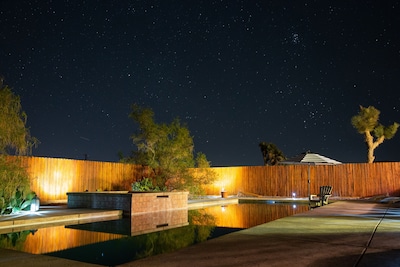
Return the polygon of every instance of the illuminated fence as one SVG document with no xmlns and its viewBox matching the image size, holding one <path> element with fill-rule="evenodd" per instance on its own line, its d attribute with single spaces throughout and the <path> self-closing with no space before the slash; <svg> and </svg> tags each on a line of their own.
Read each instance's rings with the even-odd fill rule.
<svg viewBox="0 0 400 267">
<path fill-rule="evenodd" d="M 67 201 L 67 192 L 79 192 L 88 191 L 93 192 L 97 190 L 104 191 L 108 190 L 127 191 L 131 189 L 131 183 L 147 175 L 147 169 L 139 165 L 105 162 L 97 162 L 93 161 L 77 160 L 54 158 L 32 157 L 18 157 L 22 165 L 26 167 L 31 180 L 31 189 L 36 192 L 43 202 Z"/>
<path fill-rule="evenodd" d="M 292 197 L 293 192 L 298 197 L 306 197 L 310 193 L 318 193 L 320 185 L 333 185 L 333 196 L 348 197 L 362 197 L 383 194 L 400 195 L 400 162 L 386 162 L 388 163 L 324 165 L 315 166 L 311 165 L 264 166 L 228 167 L 211 168 L 218 174 L 218 178 L 212 185 L 204 186 L 208 195 L 220 195 L 222 187 L 230 195 L 235 195 L 242 192 L 266 196 L 275 196 Z M 144 177 L 148 177 L 148 169 L 139 165 L 128 164 L 52 158 L 32 157 L 18 157 L 27 169 L 31 180 L 31 187 L 44 202 L 67 201 L 66 192 L 77 192 L 103 190 L 116 190 L 127 191 L 131 189 L 131 183 Z"/>
<path fill-rule="evenodd" d="M 212 168 L 218 175 L 218 180 L 212 185 L 206 187 L 207 194 L 214 195 L 219 195 L 222 188 L 230 194 L 236 194 L 239 192 L 249 193 L 266 196 L 281 196 L 292 197 L 293 192 L 299 197 L 307 197 L 309 193 L 314 194 L 319 193 L 319 187 L 323 185 L 333 185 L 333 196 L 348 197 L 363 197 L 383 194 L 396 195 L 400 195 L 400 162 L 386 162 L 384 163 L 376 163 L 370 164 L 366 163 L 331 165 L 300 165 L 266 166 L 230 167 Z"/>
</svg>

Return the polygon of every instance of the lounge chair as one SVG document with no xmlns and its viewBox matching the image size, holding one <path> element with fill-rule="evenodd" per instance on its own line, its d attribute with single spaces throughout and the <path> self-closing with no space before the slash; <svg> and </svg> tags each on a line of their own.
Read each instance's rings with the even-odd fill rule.
<svg viewBox="0 0 400 267">
<path fill-rule="evenodd" d="M 321 186 L 320 189 L 320 193 L 317 195 L 310 195 L 309 197 L 310 205 L 315 207 L 318 206 L 323 206 L 328 204 L 329 198 L 331 196 L 332 192 L 332 186 Z"/>
</svg>

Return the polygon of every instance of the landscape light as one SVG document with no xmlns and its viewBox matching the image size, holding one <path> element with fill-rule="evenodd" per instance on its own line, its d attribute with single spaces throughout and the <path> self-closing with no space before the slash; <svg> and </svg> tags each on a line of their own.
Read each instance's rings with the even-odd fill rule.
<svg viewBox="0 0 400 267">
<path fill-rule="evenodd" d="M 228 194 L 227 196 L 227 193 L 223 187 L 221 190 L 221 198 L 227 198 Z"/>
<path fill-rule="evenodd" d="M 35 195 L 35 196 L 31 201 L 30 211 L 33 212 L 35 212 L 39 210 L 40 206 L 40 202 L 39 198 Z"/>
<path fill-rule="evenodd" d="M 296 193 L 293 192 L 292 194 L 292 198 L 295 198 L 296 197 Z"/>
</svg>

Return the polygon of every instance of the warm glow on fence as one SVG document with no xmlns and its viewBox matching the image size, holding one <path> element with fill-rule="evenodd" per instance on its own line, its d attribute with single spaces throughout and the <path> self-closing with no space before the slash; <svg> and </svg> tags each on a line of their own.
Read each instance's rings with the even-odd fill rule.
<svg viewBox="0 0 400 267">
<path fill-rule="evenodd" d="M 126 191 L 130 190 L 131 183 L 141 178 L 146 168 L 140 165 L 117 163 L 65 159 L 53 158 L 31 157 L 18 157 L 22 164 L 26 168 L 31 180 L 31 189 L 36 192 L 42 202 L 67 201 L 67 192 L 82 192 L 87 190 L 93 192 L 97 190 L 105 191 L 110 190 L 115 190 Z"/>
<path fill-rule="evenodd" d="M 219 195 L 222 187 L 231 195 L 235 195 L 239 192 L 249 193 L 266 196 L 274 196 L 293 197 L 293 192 L 297 198 L 302 197 L 307 197 L 309 193 L 314 194 L 319 193 L 319 187 L 323 185 L 333 185 L 333 196 L 348 197 L 362 197 L 383 194 L 396 195 L 400 194 L 400 162 L 386 162 L 388 163 L 360 164 L 320 165 L 315 166 L 301 165 L 277 166 L 258 166 L 236 167 L 224 167 L 212 168 L 219 178 L 211 185 L 204 186 L 208 195 Z"/>
<path fill-rule="evenodd" d="M 400 162 L 386 162 L 386 163 L 325 165 L 311 166 L 306 165 L 268 166 L 224 167 L 212 168 L 218 178 L 213 184 L 204 186 L 207 195 L 220 195 L 222 187 L 230 195 L 236 195 L 238 191 L 267 196 L 275 196 L 292 197 L 294 191 L 297 197 L 307 197 L 309 193 L 314 194 L 319 192 L 319 186 L 326 185 L 333 185 L 333 196 L 350 197 L 363 197 L 383 194 L 400 195 Z M 106 162 L 34 157 L 19 157 L 22 163 L 26 167 L 31 179 L 31 187 L 38 195 L 42 201 L 47 202 L 58 200 L 67 201 L 66 192 L 77 192 L 103 190 L 130 190 L 131 183 L 140 179 L 145 176 L 146 168 L 139 165 Z"/>
<path fill-rule="evenodd" d="M 237 192 L 236 188 L 235 187 L 236 184 L 238 179 L 241 179 L 242 167 L 231 167 L 229 168 L 212 168 L 216 173 L 218 178 L 210 185 L 204 186 L 206 187 L 209 194 L 216 195 L 220 194 L 220 192 L 224 191 L 228 193 L 229 194 L 236 194 Z M 221 169 L 226 169 L 222 173 Z"/>
</svg>

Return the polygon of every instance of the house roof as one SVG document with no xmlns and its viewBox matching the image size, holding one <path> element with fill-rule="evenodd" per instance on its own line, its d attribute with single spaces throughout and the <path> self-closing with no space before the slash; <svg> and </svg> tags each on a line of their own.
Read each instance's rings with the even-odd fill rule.
<svg viewBox="0 0 400 267">
<path fill-rule="evenodd" d="M 330 165 L 343 164 L 340 162 L 335 160 L 321 155 L 316 153 L 303 153 L 301 154 L 283 161 L 279 162 L 279 164 L 289 165 L 300 164 L 324 165 Z"/>
</svg>

